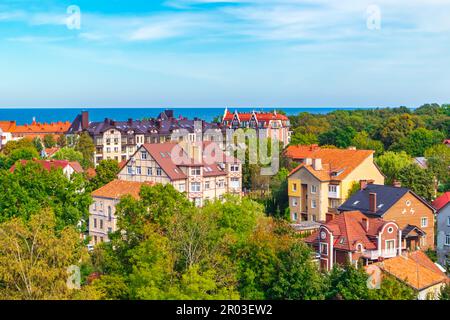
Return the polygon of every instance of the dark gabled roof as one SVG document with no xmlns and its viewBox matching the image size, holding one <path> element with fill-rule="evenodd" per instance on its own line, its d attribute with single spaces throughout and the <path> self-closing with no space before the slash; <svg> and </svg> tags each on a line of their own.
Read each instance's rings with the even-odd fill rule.
<svg viewBox="0 0 450 320">
<path fill-rule="evenodd" d="M 337 210 L 344 211 L 349 211 L 358 210 L 367 215 L 381 217 L 396 203 L 407 193 L 409 192 L 428 207 L 434 212 L 435 210 L 428 202 L 407 188 L 373 184 L 368 184 L 366 188 L 357 192 L 340 206 Z M 369 193 L 376 193 L 377 210 L 375 214 L 370 210 L 369 203 Z"/>
<path fill-rule="evenodd" d="M 341 211 L 350 211 L 359 210 L 365 214 L 377 216 L 383 216 L 387 210 L 391 207 L 410 190 L 406 188 L 372 184 L 368 184 L 366 188 L 357 192 L 341 205 L 338 209 Z M 376 193 L 377 211 L 376 213 L 371 212 L 369 205 L 369 193 Z"/>
<path fill-rule="evenodd" d="M 414 231 L 418 234 L 422 236 L 426 235 L 426 232 L 424 231 L 420 228 L 414 225 L 411 225 L 409 224 L 403 228 L 402 233 L 402 239 L 409 237 L 409 236 L 412 231 Z"/>
</svg>

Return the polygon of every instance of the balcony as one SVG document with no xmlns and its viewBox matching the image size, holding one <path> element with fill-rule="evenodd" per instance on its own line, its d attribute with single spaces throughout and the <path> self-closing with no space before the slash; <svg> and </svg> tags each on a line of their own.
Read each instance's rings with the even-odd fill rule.
<svg viewBox="0 0 450 320">
<path fill-rule="evenodd" d="M 392 248 L 394 249 L 384 249 L 380 251 L 381 250 L 368 250 L 364 251 L 363 256 L 371 260 L 376 260 L 380 258 L 389 258 L 397 256 L 398 252 L 397 248 Z"/>
</svg>

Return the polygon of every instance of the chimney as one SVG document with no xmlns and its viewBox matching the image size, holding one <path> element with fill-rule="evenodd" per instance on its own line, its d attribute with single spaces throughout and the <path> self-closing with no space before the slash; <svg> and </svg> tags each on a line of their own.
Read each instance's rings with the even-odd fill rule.
<svg viewBox="0 0 450 320">
<path fill-rule="evenodd" d="M 318 170 L 316 171 L 322 170 L 322 162 L 321 158 L 317 158 L 312 160 L 314 170 Z"/>
<path fill-rule="evenodd" d="M 376 193 L 369 193 L 369 208 L 370 212 L 375 213 L 376 213 L 377 209 L 377 206 Z"/>
<path fill-rule="evenodd" d="M 367 233 L 369 229 L 369 220 L 366 218 L 362 218 L 362 222 L 363 228 L 364 228 Z"/>
<path fill-rule="evenodd" d="M 401 182 L 397 180 L 394 180 L 393 182 L 393 186 L 397 188 L 400 188 L 401 186 Z"/>
<path fill-rule="evenodd" d="M 326 223 L 327 223 L 333 220 L 334 218 L 334 214 L 330 212 L 329 211 L 326 215 Z"/>
<path fill-rule="evenodd" d="M 81 115 L 81 126 L 82 130 L 84 130 L 88 129 L 89 125 L 89 115 L 88 111 L 83 111 Z"/>
<path fill-rule="evenodd" d="M 360 185 L 360 190 L 364 190 L 367 186 L 368 182 L 367 180 L 361 180 L 359 181 Z"/>
<path fill-rule="evenodd" d="M 307 165 L 311 165 L 312 163 L 312 159 L 310 158 L 306 158 L 305 161 L 306 166 Z"/>
<path fill-rule="evenodd" d="M 354 146 L 350 146 L 349 145 L 348 150 L 356 150 L 356 147 Z"/>
</svg>

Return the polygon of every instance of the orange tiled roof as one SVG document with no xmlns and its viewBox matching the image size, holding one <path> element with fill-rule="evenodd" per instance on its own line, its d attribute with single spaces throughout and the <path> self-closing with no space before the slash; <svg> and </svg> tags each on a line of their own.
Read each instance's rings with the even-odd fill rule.
<svg viewBox="0 0 450 320">
<path fill-rule="evenodd" d="M 58 147 L 54 147 L 50 148 L 45 148 L 45 153 L 46 153 L 48 157 L 52 157 L 55 153 L 59 151 L 61 149 Z"/>
<path fill-rule="evenodd" d="M 91 178 L 95 177 L 96 176 L 96 172 L 94 168 L 87 168 L 89 169 L 85 169 L 87 170 L 85 171 L 88 177 Z"/>
<path fill-rule="evenodd" d="M 14 121 L 0 121 L 0 129 L 4 132 L 11 132 L 16 126 L 16 122 Z"/>
<path fill-rule="evenodd" d="M 336 216 L 335 218 L 324 225 L 327 228 L 333 233 L 334 239 L 334 248 L 349 251 L 356 251 L 356 245 L 361 242 L 366 250 L 372 250 L 377 248 L 377 244 L 376 241 L 372 240 L 379 232 L 382 227 L 388 222 L 378 218 L 368 218 L 359 211 L 347 211 L 349 212 L 344 212 Z M 305 239 L 306 242 L 313 243 L 317 242 L 319 233 L 319 231 L 317 231 Z M 367 218 L 369 225 L 368 231 L 366 231 L 362 220 Z"/>
<path fill-rule="evenodd" d="M 61 134 L 67 132 L 71 124 L 68 121 L 64 122 L 58 121 L 60 122 L 45 123 L 41 123 L 33 121 L 34 123 L 17 126 L 10 132 L 17 134 L 35 134 L 50 133 Z"/>
<path fill-rule="evenodd" d="M 136 199 L 139 199 L 140 190 L 143 185 L 147 185 L 151 186 L 156 183 L 150 182 L 139 182 L 119 180 L 116 179 L 96 190 L 90 194 L 94 197 L 98 197 L 114 199 L 119 199 L 123 196 L 130 195 Z"/>
<path fill-rule="evenodd" d="M 399 256 L 388 259 L 382 262 L 378 262 L 377 265 L 385 272 L 404 282 L 413 288 L 420 291 L 436 284 L 448 282 L 448 277 L 440 271 L 428 257 L 421 251 L 416 252 L 403 256 Z"/>
<path fill-rule="evenodd" d="M 299 170 L 300 168 L 305 167 L 315 176 L 321 181 L 336 180 L 342 180 L 366 159 L 375 152 L 372 150 L 336 149 L 323 149 L 314 145 L 310 146 L 291 146 L 287 148 L 286 155 L 287 157 L 295 159 L 303 159 L 307 158 L 314 159 L 322 159 L 322 170 L 316 170 L 310 165 L 300 164 L 298 167 L 291 171 L 289 175 L 291 175 Z M 333 172 L 340 173 L 337 175 L 332 175 Z"/>
</svg>

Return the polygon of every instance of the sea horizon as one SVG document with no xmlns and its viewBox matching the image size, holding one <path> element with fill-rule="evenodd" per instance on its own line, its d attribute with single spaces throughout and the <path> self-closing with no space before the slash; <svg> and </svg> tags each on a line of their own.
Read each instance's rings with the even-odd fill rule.
<svg viewBox="0 0 450 320">
<path fill-rule="evenodd" d="M 176 117 L 182 116 L 191 119 L 196 118 L 200 118 L 206 121 L 213 121 L 214 118 L 223 114 L 225 107 L 107 107 L 69 108 L 47 107 L 48 108 L 32 107 L 15 108 L 9 107 L 0 108 L 0 121 L 15 121 L 20 125 L 31 123 L 35 119 L 39 122 L 48 122 L 67 121 L 72 122 L 79 113 L 83 111 L 89 111 L 89 121 L 102 121 L 107 118 L 119 121 L 123 121 L 131 118 L 135 120 L 146 118 L 157 117 L 159 113 L 165 110 L 174 110 Z M 259 111 L 269 112 L 275 110 L 282 110 L 288 115 L 296 115 L 302 112 L 308 112 L 314 114 L 324 114 L 338 110 L 376 109 L 385 107 L 227 107 L 232 113 L 235 109 L 244 112 Z M 409 107 L 411 110 L 416 108 Z"/>
</svg>

